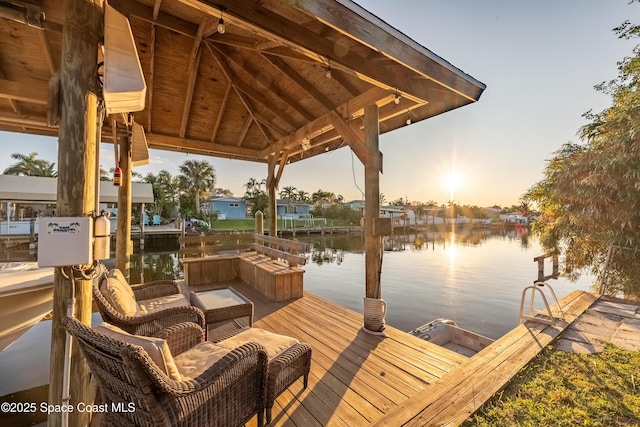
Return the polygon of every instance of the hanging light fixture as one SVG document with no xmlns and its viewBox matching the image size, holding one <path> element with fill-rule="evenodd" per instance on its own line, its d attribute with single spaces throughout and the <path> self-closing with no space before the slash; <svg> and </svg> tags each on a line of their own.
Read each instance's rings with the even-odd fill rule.
<svg viewBox="0 0 640 427">
<path fill-rule="evenodd" d="M 406 121 L 406 124 L 409 125 L 412 123 L 411 117 L 410 115 L 410 111 L 411 110 L 407 109 L 408 117 Z"/>
<path fill-rule="evenodd" d="M 401 97 L 401 93 L 400 92 L 396 90 L 394 100 L 395 105 L 398 105 L 400 102 Z"/>
<path fill-rule="evenodd" d="M 217 30 L 219 34 L 224 34 L 226 30 L 225 25 L 223 18 L 223 11 L 221 8 L 221 15 L 218 23 Z"/>
<path fill-rule="evenodd" d="M 331 67 L 330 63 L 330 59 L 328 57 L 327 62 L 327 69 L 325 75 L 326 78 L 329 79 L 332 77 Z"/>
</svg>

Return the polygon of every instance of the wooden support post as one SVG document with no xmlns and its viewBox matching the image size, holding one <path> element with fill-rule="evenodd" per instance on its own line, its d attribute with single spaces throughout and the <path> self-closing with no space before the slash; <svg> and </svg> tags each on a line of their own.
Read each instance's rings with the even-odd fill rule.
<svg viewBox="0 0 640 427">
<path fill-rule="evenodd" d="M 268 163 L 267 189 L 268 197 L 268 206 L 269 228 L 269 235 L 277 238 L 277 209 L 276 188 L 278 184 L 275 168 L 277 159 L 274 155 L 270 155 Z"/>
<path fill-rule="evenodd" d="M 130 275 L 131 235 L 131 182 L 132 178 L 131 149 L 130 141 L 128 135 L 123 135 L 119 137 L 120 151 L 119 165 L 122 172 L 121 185 L 118 191 L 118 212 L 117 225 L 116 248 L 116 261 L 115 265 L 129 281 Z"/>
<path fill-rule="evenodd" d="M 364 166 L 365 170 L 365 218 L 364 223 L 365 259 L 366 299 L 381 299 L 381 289 L 380 282 L 382 239 L 375 232 L 376 219 L 379 218 L 380 206 L 379 193 L 380 195 L 379 178 L 381 167 L 381 156 L 379 156 L 379 111 L 377 105 L 373 104 L 366 107 L 364 111 L 364 130 L 366 153 Z M 374 332 L 380 332 L 384 329 L 383 322 L 380 324 L 378 316 L 370 316 L 367 312 L 367 301 L 365 298 L 365 310 L 364 323 L 365 329 Z"/>
<path fill-rule="evenodd" d="M 264 232 L 263 213 L 261 211 L 257 211 L 254 215 L 255 221 L 255 233 L 262 235 L 264 234 Z"/>
<path fill-rule="evenodd" d="M 96 134 L 97 101 L 96 94 L 97 50 L 100 30 L 101 14 L 96 6 L 84 0 L 65 0 L 64 5 L 64 21 L 60 72 L 61 106 L 58 153 L 57 205 L 56 212 L 57 216 L 86 216 L 91 214 L 95 207 L 95 160 L 97 148 Z M 54 274 L 54 292 L 49 383 L 49 405 L 62 405 L 63 391 L 66 333 L 61 321 L 66 315 L 72 287 L 75 293 L 75 317 L 88 326 L 91 322 L 92 295 L 90 280 L 81 280 L 72 285 L 57 268 Z M 89 368 L 75 344 L 71 351 L 71 373 L 70 378 L 71 404 L 75 409 L 79 402 L 90 404 L 89 393 Z M 90 413 L 74 411 L 69 414 L 69 425 L 89 425 Z M 60 412 L 48 414 L 48 425 L 54 427 L 62 425 L 63 417 Z"/>
<path fill-rule="evenodd" d="M 145 210 L 145 203 L 141 203 L 140 206 L 139 213 L 140 223 L 139 221 L 140 227 L 140 246 L 144 248 L 145 238 L 145 227 L 146 225 L 144 220 Z"/>
</svg>

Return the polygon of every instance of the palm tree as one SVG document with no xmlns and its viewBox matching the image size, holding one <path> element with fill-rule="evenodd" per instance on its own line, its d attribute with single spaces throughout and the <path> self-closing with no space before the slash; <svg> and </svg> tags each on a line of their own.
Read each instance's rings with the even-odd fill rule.
<svg viewBox="0 0 640 427">
<path fill-rule="evenodd" d="M 250 178 L 250 179 L 244 186 L 246 189 L 243 199 L 250 205 L 253 216 L 257 211 L 261 211 L 266 212 L 268 205 L 268 197 L 266 191 L 261 188 L 266 185 L 266 180 L 258 181 L 254 178 Z"/>
<path fill-rule="evenodd" d="M 180 185 L 185 193 L 193 193 L 195 200 L 195 205 L 196 213 L 200 215 L 200 200 L 208 197 L 210 193 L 215 186 L 216 176 L 214 167 L 206 161 L 190 160 L 186 160 L 179 168 L 181 175 L 178 177 Z"/>
<path fill-rule="evenodd" d="M 297 197 L 298 192 L 296 188 L 292 186 L 288 186 L 283 188 L 284 189 L 280 191 L 280 197 L 287 200 L 287 213 L 291 213 L 292 208 L 291 210 L 292 203 Z"/>
<path fill-rule="evenodd" d="M 24 155 L 19 153 L 14 153 L 10 156 L 18 162 L 5 169 L 4 174 L 9 175 L 36 176 L 45 177 L 56 177 L 58 172 L 54 169 L 55 164 L 42 159 L 37 159 L 38 153 L 33 152 L 28 155 Z"/>
<path fill-rule="evenodd" d="M 302 203 L 308 203 L 310 202 L 310 198 L 309 193 L 302 190 L 298 190 L 298 192 L 296 196 L 296 199 Z"/>
</svg>

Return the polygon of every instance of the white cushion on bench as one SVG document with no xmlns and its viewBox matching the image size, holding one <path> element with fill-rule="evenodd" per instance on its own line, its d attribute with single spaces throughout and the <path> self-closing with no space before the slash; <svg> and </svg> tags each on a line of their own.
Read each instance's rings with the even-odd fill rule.
<svg viewBox="0 0 640 427">
<path fill-rule="evenodd" d="M 204 341 L 178 355 L 174 358 L 177 368 L 181 375 L 183 380 L 189 380 L 197 377 L 231 351 L 207 341 Z"/>
<path fill-rule="evenodd" d="M 165 296 L 146 300 L 142 300 L 137 303 L 139 307 L 139 314 L 149 314 L 161 310 L 177 307 L 187 307 L 191 305 L 189 300 L 181 293 L 174 294 Z"/>
</svg>

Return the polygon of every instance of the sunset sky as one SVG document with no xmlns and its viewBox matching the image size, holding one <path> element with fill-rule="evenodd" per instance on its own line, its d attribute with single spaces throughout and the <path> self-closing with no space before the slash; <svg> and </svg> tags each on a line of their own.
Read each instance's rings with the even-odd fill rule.
<svg viewBox="0 0 640 427">
<path fill-rule="evenodd" d="M 445 203 L 452 199 L 459 203 L 483 206 L 517 204 L 520 196 L 533 184 L 541 179 L 546 160 L 564 143 L 577 140 L 576 133 L 585 122 L 581 115 L 591 109 L 598 112 L 611 104 L 609 98 L 593 89 L 594 85 L 617 77 L 616 62 L 631 54 L 636 41 L 619 40 L 611 29 L 639 14 L 640 6 L 624 0 L 539 0 L 535 2 L 518 0 L 357 0 L 360 5 L 457 67 L 488 86 L 478 102 L 381 136 L 380 146 L 384 156 L 384 173 L 381 178 L 381 190 L 388 202 L 401 197 L 413 201 Z M 343 195 L 346 200 L 363 198 L 358 187 L 364 191 L 364 173 L 361 164 L 347 147 L 333 152 L 286 166 L 280 184 L 280 189 L 288 185 L 312 193 L 320 189 Z M 259 180 L 266 177 L 267 167 L 261 164 L 151 150 L 151 164 L 136 168 L 142 175 L 164 169 L 175 175 L 185 159 L 207 159 L 217 170 L 217 187 L 229 189 L 239 196 L 244 194 L 243 185 L 252 177 Z M 0 132 L 0 172 L 12 164 L 11 153 L 28 154 L 35 151 L 46 160 L 57 162 L 57 139 Z M 105 170 L 113 167 L 113 147 L 103 143 L 100 162 Z"/>
</svg>

